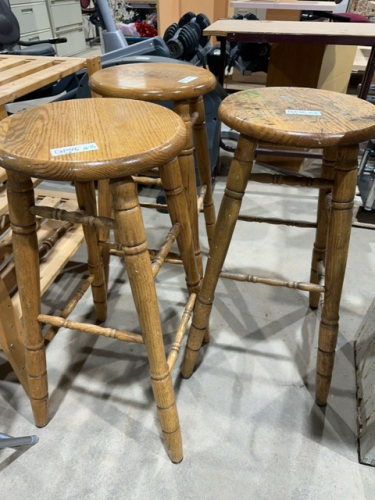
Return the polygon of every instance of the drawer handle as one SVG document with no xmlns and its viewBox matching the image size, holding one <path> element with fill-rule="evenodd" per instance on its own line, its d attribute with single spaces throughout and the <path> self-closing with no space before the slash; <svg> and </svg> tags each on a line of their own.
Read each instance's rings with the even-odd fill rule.
<svg viewBox="0 0 375 500">
<path fill-rule="evenodd" d="M 24 8 L 26 9 L 21 9 L 21 14 L 29 14 L 33 13 L 33 8 Z"/>
</svg>

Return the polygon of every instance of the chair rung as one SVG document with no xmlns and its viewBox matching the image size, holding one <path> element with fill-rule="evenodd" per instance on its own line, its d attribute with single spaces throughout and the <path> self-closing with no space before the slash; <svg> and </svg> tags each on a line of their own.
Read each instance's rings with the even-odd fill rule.
<svg viewBox="0 0 375 500">
<path fill-rule="evenodd" d="M 144 185 L 153 185 L 162 186 L 162 183 L 160 178 L 156 178 L 143 176 L 132 176 L 132 178 L 136 183 Z"/>
<path fill-rule="evenodd" d="M 197 207 L 198 213 L 202 211 L 203 210 L 205 195 L 206 197 L 207 188 L 207 184 L 206 186 L 205 184 L 201 186 L 200 191 L 197 202 Z"/>
<path fill-rule="evenodd" d="M 231 273 L 223 272 L 219 274 L 221 278 L 230 279 L 238 281 L 264 284 L 272 286 L 283 286 L 289 288 L 297 289 L 310 292 L 315 292 L 324 293 L 325 289 L 324 286 L 317 285 L 312 283 L 301 282 L 291 281 L 285 281 L 274 278 L 264 278 L 252 275 L 248 275 L 236 273 Z"/>
<path fill-rule="evenodd" d="M 140 203 L 140 206 L 144 208 L 155 209 L 159 210 L 168 211 L 168 207 L 167 204 L 148 203 Z"/>
<path fill-rule="evenodd" d="M 169 252 L 167 256 L 165 258 L 165 262 L 171 264 L 182 265 L 182 263 L 183 263 L 180 255 L 176 253 L 172 252 Z M 152 259 L 158 254 L 158 251 L 153 249 L 148 249 L 149 254 Z"/>
<path fill-rule="evenodd" d="M 152 272 L 154 277 L 156 277 L 168 254 L 180 231 L 181 227 L 180 223 L 175 223 L 172 227 L 168 233 L 165 240 L 161 246 L 159 251 L 156 256 L 152 258 Z"/>
<path fill-rule="evenodd" d="M 111 241 L 99 241 L 99 245 L 103 247 L 109 248 L 110 254 L 119 257 L 123 257 L 125 252 L 121 249 L 121 245 L 115 242 Z M 164 258 L 164 262 L 174 264 L 178 264 L 178 265 L 182 264 L 182 260 L 180 255 L 176 253 L 168 251 Z M 153 260 L 158 257 L 160 253 L 160 249 L 158 250 L 152 249 L 148 249 L 149 254 L 151 259 Z M 173 226 L 168 234 L 170 234 L 174 226 Z M 173 238 L 172 245 L 175 240 L 175 238 Z M 178 222 L 175 226 L 179 225 Z M 178 233 L 174 236 L 177 237 Z M 166 241 L 168 238 L 167 234 Z M 164 241 L 163 245 L 166 243 Z"/>
<path fill-rule="evenodd" d="M 239 215 L 238 220 L 249 222 L 266 223 L 278 225 L 283 225 L 296 227 L 307 228 L 317 228 L 317 223 L 313 222 L 301 220 L 283 219 L 279 218 L 272 218 L 258 217 L 243 215 Z"/>
<path fill-rule="evenodd" d="M 270 184 L 285 185 L 305 187 L 311 187 L 321 189 L 329 189 L 333 187 L 333 180 L 321 178 L 304 177 L 283 175 L 277 174 L 272 174 L 260 173 L 258 174 L 251 174 L 249 179 L 256 182 Z"/>
<path fill-rule="evenodd" d="M 130 332 L 122 331 L 114 329 L 100 327 L 100 326 L 76 322 L 60 317 L 40 314 L 37 318 L 38 321 L 44 323 L 57 327 L 61 327 L 73 330 L 77 330 L 86 333 L 108 337 L 123 341 L 139 343 L 144 345 L 144 341 L 142 335 Z"/>
<path fill-rule="evenodd" d="M 70 212 L 66 211 L 66 210 L 49 207 L 35 206 L 30 207 L 30 213 L 37 215 L 43 218 L 57 220 L 65 221 L 69 222 L 73 224 L 83 224 L 87 225 L 91 227 L 107 229 L 116 229 L 116 225 L 115 220 L 107 217 L 90 216 L 78 211 Z"/>
<path fill-rule="evenodd" d="M 167 362 L 170 372 L 172 371 L 174 367 L 177 360 L 181 345 L 186 332 L 188 323 L 192 315 L 193 310 L 195 303 L 197 295 L 194 293 L 192 293 L 189 298 L 188 302 L 183 313 L 181 322 L 176 333 L 175 339 L 173 344 L 172 344 L 170 352 L 167 359 Z"/>
<path fill-rule="evenodd" d="M 70 300 L 61 313 L 60 317 L 65 319 L 72 313 L 76 306 L 90 286 L 94 280 L 94 275 L 90 275 L 84 282 L 80 287 L 71 300 Z M 58 333 L 59 327 L 51 326 L 48 330 L 44 338 L 46 344 L 48 344 L 56 335 Z"/>
</svg>

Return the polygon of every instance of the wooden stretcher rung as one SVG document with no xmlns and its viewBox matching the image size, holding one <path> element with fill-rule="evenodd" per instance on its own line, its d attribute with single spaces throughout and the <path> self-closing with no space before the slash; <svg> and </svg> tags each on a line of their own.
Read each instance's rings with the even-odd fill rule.
<svg viewBox="0 0 375 500">
<path fill-rule="evenodd" d="M 206 195 L 207 189 L 207 184 L 206 186 L 205 184 L 201 186 L 198 198 L 197 199 L 197 208 L 199 214 L 202 210 L 203 212 L 204 204 L 204 200 Z"/>
<path fill-rule="evenodd" d="M 71 330 L 75 330 L 90 334 L 103 336 L 123 341 L 144 344 L 143 338 L 140 334 L 109 328 L 105 328 L 95 325 L 73 321 L 61 317 L 55 316 L 44 315 L 40 314 L 37 319 L 41 322 L 48 324 L 58 328 L 66 328 Z"/>
<path fill-rule="evenodd" d="M 297 289 L 310 292 L 315 292 L 324 293 L 325 289 L 323 286 L 305 282 L 290 281 L 286 281 L 274 278 L 265 278 L 253 275 L 248 275 L 237 273 L 220 272 L 220 278 L 231 279 L 237 281 L 254 283 L 259 284 L 263 284 L 273 286 L 281 286 L 289 288 Z"/>
<path fill-rule="evenodd" d="M 172 371 L 176 363 L 181 346 L 184 337 L 187 329 L 188 323 L 192 315 L 193 310 L 197 296 L 196 294 L 192 293 L 189 298 L 188 302 L 183 313 L 182 319 L 179 326 L 173 343 L 169 354 L 167 359 L 167 363 L 170 371 Z"/>
<path fill-rule="evenodd" d="M 95 278 L 94 275 L 90 275 L 82 284 L 78 290 L 73 297 L 64 308 L 60 315 L 60 319 L 67 319 L 68 317 L 73 311 L 85 293 L 91 285 Z M 59 326 L 51 326 L 46 333 L 44 338 L 46 346 L 55 336 L 59 330 Z"/>
<path fill-rule="evenodd" d="M 0 216 L 4 215 L 7 211 L 8 213 L 8 206 L 7 195 L 6 190 L 4 190 L 0 192 Z M 33 183 L 34 187 L 40 184 L 43 181 L 40 179 L 33 179 Z"/>
<path fill-rule="evenodd" d="M 163 243 L 160 248 L 159 252 L 153 257 L 152 262 L 152 272 L 155 279 L 162 266 L 168 254 L 180 231 L 181 227 L 179 223 L 175 223 L 172 227 L 168 233 Z"/>
<path fill-rule="evenodd" d="M 60 209 L 46 206 L 44 208 L 39 205 L 30 208 L 30 212 L 33 214 L 50 219 L 63 221 L 67 221 L 73 223 L 78 223 L 87 225 L 91 227 L 109 229 L 116 229 L 116 225 L 115 220 L 107 217 L 101 217 L 86 215 L 84 213 L 77 211 L 68 211 L 64 209 Z"/>
<path fill-rule="evenodd" d="M 254 217 L 256 216 L 239 215 L 237 220 L 248 222 L 265 223 L 277 225 L 284 225 L 293 227 L 306 228 L 316 228 L 317 226 L 316 222 L 314 222 L 303 220 L 284 219 L 278 218 Z"/>
</svg>

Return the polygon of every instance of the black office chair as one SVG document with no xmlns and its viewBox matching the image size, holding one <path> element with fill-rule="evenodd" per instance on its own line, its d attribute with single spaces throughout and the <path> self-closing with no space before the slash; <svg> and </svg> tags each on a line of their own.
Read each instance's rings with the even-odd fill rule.
<svg viewBox="0 0 375 500">
<path fill-rule="evenodd" d="M 46 40 L 42 40 L 33 42 L 28 42 L 20 40 L 20 32 L 18 20 L 10 8 L 4 0 L 0 0 L 0 53 L 12 54 L 15 55 L 54 56 L 56 53 L 52 44 L 67 42 L 67 39 L 63 37 Z M 27 47 L 24 49 L 19 47 Z"/>
</svg>

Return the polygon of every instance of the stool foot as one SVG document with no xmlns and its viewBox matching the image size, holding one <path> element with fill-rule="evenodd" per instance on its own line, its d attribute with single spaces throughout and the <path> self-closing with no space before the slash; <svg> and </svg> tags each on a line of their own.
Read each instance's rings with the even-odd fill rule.
<svg viewBox="0 0 375 500">
<path fill-rule="evenodd" d="M 49 398 L 47 393 L 47 396 L 41 400 L 31 400 L 31 404 L 34 418 L 35 424 L 39 429 L 47 425 L 49 419 L 48 416 Z"/>
<path fill-rule="evenodd" d="M 181 431 L 179 421 L 172 382 L 169 372 L 163 380 L 155 380 L 151 379 L 152 386 L 158 412 L 158 415 L 162 430 L 166 449 L 170 458 L 173 463 L 177 463 L 181 462 L 183 458 L 182 441 Z"/>
<path fill-rule="evenodd" d="M 316 389 L 315 400 L 318 406 L 326 406 L 330 388 L 332 376 L 334 360 L 335 353 L 325 353 L 318 348 L 318 358 L 316 372 Z"/>
</svg>

